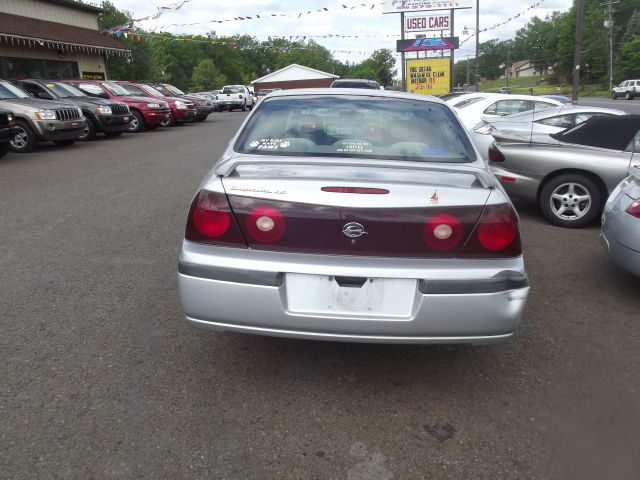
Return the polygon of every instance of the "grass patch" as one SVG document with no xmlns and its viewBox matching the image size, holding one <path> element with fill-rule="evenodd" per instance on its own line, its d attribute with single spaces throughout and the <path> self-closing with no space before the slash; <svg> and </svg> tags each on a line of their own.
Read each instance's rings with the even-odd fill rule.
<svg viewBox="0 0 640 480">
<path fill-rule="evenodd" d="M 509 80 L 509 86 L 514 94 L 530 94 L 529 89 L 533 88 L 533 95 L 546 95 L 555 94 L 569 96 L 570 98 L 572 91 L 572 86 L 569 84 L 560 85 L 547 83 L 544 77 L 538 76 L 533 77 L 524 77 L 514 78 Z M 595 84 L 596 85 L 581 85 L 580 90 L 580 95 L 585 96 L 611 96 L 607 86 Z M 480 85 L 480 92 L 496 92 L 500 87 L 507 86 L 506 78 L 502 80 L 495 80 L 484 83 Z"/>
</svg>

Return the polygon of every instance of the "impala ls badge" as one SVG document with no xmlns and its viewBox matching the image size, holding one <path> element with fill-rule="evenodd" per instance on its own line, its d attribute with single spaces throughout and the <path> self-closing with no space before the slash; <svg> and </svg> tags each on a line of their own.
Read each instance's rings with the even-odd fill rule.
<svg viewBox="0 0 640 480">
<path fill-rule="evenodd" d="M 356 222 L 351 222 L 346 224 L 345 224 L 342 230 L 343 234 L 351 238 L 357 238 L 368 233 L 365 230 L 364 226 Z"/>
</svg>

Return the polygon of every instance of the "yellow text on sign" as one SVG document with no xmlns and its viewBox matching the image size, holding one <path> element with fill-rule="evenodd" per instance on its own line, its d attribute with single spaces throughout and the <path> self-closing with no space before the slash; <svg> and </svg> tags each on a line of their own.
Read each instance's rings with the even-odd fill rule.
<svg viewBox="0 0 640 480">
<path fill-rule="evenodd" d="M 450 58 L 446 57 L 444 58 L 410 59 L 406 60 L 407 66 L 407 91 L 411 93 L 417 93 L 435 95 L 449 93 L 450 89 Z"/>
</svg>

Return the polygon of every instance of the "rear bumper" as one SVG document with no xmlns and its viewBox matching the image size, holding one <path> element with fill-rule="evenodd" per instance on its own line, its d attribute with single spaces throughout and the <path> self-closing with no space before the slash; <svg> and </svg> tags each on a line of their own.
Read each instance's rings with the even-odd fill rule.
<svg viewBox="0 0 640 480">
<path fill-rule="evenodd" d="M 526 172 L 520 172 L 509 170 L 502 168 L 495 163 L 489 163 L 490 170 L 500 182 L 510 198 L 537 202 L 537 196 L 542 177 Z"/>
<path fill-rule="evenodd" d="M 221 247 L 211 247 L 184 242 L 180 257 L 178 279 L 182 307 L 188 322 L 193 326 L 220 331 L 233 331 L 265 335 L 339 341 L 394 343 L 498 343 L 509 338 L 519 324 L 529 291 L 529 285 L 521 258 L 485 261 L 473 260 L 456 261 L 347 257 L 261 252 Z M 319 313 L 292 311 L 287 296 L 287 273 L 329 276 L 353 276 L 378 279 L 382 278 L 417 279 L 406 315 L 386 317 L 370 313 L 333 313 L 329 310 Z"/>
</svg>

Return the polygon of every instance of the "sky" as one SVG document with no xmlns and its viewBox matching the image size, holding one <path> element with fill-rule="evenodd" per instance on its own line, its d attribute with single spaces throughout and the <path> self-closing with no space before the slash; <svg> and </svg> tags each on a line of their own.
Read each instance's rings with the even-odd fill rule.
<svg viewBox="0 0 640 480">
<path fill-rule="evenodd" d="M 400 37 L 400 14 L 383 14 L 385 0 L 308 0 L 304 3 L 296 1 L 250 0 L 220 1 L 208 0 L 190 0 L 177 10 L 164 10 L 160 18 L 136 23 L 146 30 L 166 31 L 176 34 L 206 34 L 213 31 L 220 36 L 244 34 L 263 40 L 276 36 L 295 36 L 356 35 L 360 38 L 313 38 L 316 42 L 329 49 L 338 60 L 357 63 L 367 58 L 375 49 L 388 48 L 395 52 L 395 43 Z M 480 33 L 480 42 L 495 38 L 502 40 L 513 38 L 517 30 L 522 27 L 534 16 L 543 18 L 554 11 L 567 11 L 572 4 L 571 0 L 542 0 L 541 4 L 495 30 Z M 522 12 L 541 0 L 522 0 L 510 2 L 502 0 L 480 0 L 480 29 L 500 23 Z M 159 7 L 171 7 L 181 4 L 183 0 L 110 0 L 117 8 L 131 12 L 136 19 L 159 13 Z M 475 26 L 475 0 L 464 0 L 474 8 L 455 10 L 455 35 L 462 41 L 469 36 L 462 33 L 465 26 L 473 32 Z M 470 38 L 456 53 L 456 60 L 473 57 L 475 53 L 475 38 Z M 268 15 L 273 13 L 287 15 L 249 20 L 237 20 L 213 24 L 210 20 L 225 20 L 240 16 Z M 320 13 L 306 12 L 324 8 L 330 11 Z M 172 24 L 187 24 L 200 23 L 196 25 L 168 26 Z M 416 34 L 408 34 L 406 38 L 413 38 Z"/>
</svg>

